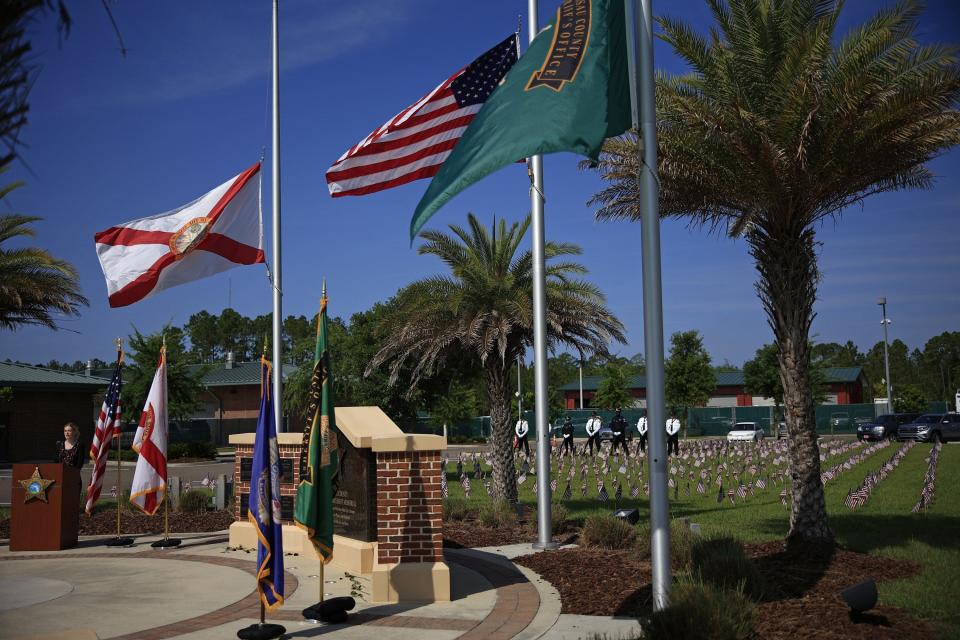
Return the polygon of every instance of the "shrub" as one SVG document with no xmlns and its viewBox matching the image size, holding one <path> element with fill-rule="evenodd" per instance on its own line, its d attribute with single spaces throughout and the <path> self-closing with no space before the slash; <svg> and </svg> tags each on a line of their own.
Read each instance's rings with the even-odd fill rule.
<svg viewBox="0 0 960 640">
<path fill-rule="evenodd" d="M 637 532 L 635 528 L 627 522 L 609 515 L 594 515 L 587 518 L 584 523 L 580 536 L 583 543 L 587 546 L 618 550 L 628 548 L 635 544 Z"/>
<path fill-rule="evenodd" d="M 742 542 L 730 537 L 721 537 L 696 541 L 691 550 L 691 572 L 702 581 L 720 588 L 733 589 L 739 587 L 747 595 L 755 600 L 761 600 L 766 590 L 765 580 L 754 563 L 746 554 Z"/>
<path fill-rule="evenodd" d="M 172 443 L 168 445 L 168 459 L 173 460 L 185 458 L 216 459 L 217 455 L 216 449 L 209 441 L 202 441 L 200 442 L 188 442 Z"/>
<path fill-rule="evenodd" d="M 671 520 L 670 529 L 671 560 L 674 568 L 678 570 L 688 570 L 690 566 L 691 547 L 697 541 L 698 537 L 690 531 L 688 523 L 677 520 Z M 649 522 L 639 526 L 637 536 L 637 549 L 643 558 L 650 558 L 650 543 L 651 531 Z"/>
<path fill-rule="evenodd" d="M 168 460 L 174 460 L 188 457 L 188 448 L 187 443 L 170 443 L 168 446 L 168 454 L 167 456 Z"/>
<path fill-rule="evenodd" d="M 188 513 L 201 513 L 207 510 L 210 499 L 209 492 L 201 490 L 188 490 L 180 495 L 178 503 L 178 508 L 181 512 Z"/>
<path fill-rule="evenodd" d="M 740 640 L 753 636 L 752 603 L 741 591 L 724 589 L 703 582 L 688 579 L 677 583 L 670 592 L 670 606 L 653 614 L 649 620 L 643 623 L 644 640 L 654 640 L 683 638 L 687 640 Z"/>
<path fill-rule="evenodd" d="M 481 524 L 488 527 L 497 527 L 510 526 L 516 522 L 516 511 L 513 505 L 505 500 L 496 500 L 485 504 L 480 508 L 479 517 Z"/>
<path fill-rule="evenodd" d="M 565 533 L 569 528 L 569 510 L 564 505 L 557 503 L 551 505 L 551 524 L 553 533 Z"/>
<path fill-rule="evenodd" d="M 443 521 L 461 521 L 466 519 L 469 514 L 468 504 L 465 499 L 454 497 L 443 499 Z"/>
</svg>

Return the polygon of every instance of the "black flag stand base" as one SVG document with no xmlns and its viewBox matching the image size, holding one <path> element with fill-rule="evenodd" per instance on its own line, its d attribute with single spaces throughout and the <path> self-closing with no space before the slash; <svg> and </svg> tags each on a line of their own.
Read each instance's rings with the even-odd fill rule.
<svg viewBox="0 0 960 640">
<path fill-rule="evenodd" d="M 119 537 L 111 538 L 104 542 L 105 546 L 116 547 L 123 547 L 132 546 L 134 543 L 134 539 L 130 537 L 121 537 L 117 536 Z"/>
<path fill-rule="evenodd" d="M 179 546 L 182 542 L 181 539 L 173 538 L 163 538 L 165 539 L 158 540 L 152 543 L 150 547 L 157 548 L 171 548 Z"/>
<path fill-rule="evenodd" d="M 286 633 L 286 629 L 281 625 L 273 624 L 265 622 L 265 606 L 261 600 L 260 607 L 260 622 L 249 626 L 242 629 L 237 632 L 237 637 L 241 640 L 270 640 L 278 638 Z"/>
<path fill-rule="evenodd" d="M 348 615 L 348 611 L 352 610 L 355 606 L 355 601 L 353 597 L 343 596 L 323 600 L 303 610 L 302 615 L 307 620 L 314 620 L 324 622 L 330 624 L 337 624 L 346 622 Z"/>
<path fill-rule="evenodd" d="M 286 633 L 285 627 L 276 624 L 266 623 L 257 623 L 240 630 L 237 633 L 237 637 L 243 640 L 271 640 L 279 637 Z"/>
</svg>

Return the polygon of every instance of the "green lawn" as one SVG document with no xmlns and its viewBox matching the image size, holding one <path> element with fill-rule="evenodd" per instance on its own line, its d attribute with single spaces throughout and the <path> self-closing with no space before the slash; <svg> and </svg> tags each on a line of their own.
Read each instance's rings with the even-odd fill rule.
<svg viewBox="0 0 960 640">
<path fill-rule="evenodd" d="M 913 561 L 923 567 L 921 573 L 909 579 L 880 583 L 881 602 L 900 606 L 933 623 L 945 638 L 960 637 L 960 537 L 960 445 L 943 446 L 938 468 L 935 501 L 925 513 L 912 514 L 911 509 L 919 498 L 931 445 L 916 444 L 893 472 L 877 486 L 864 506 L 853 512 L 843 504 L 848 490 L 859 485 L 868 473 L 879 468 L 901 445 L 895 443 L 876 452 L 826 485 L 825 492 L 830 523 L 840 544 L 854 550 Z M 705 534 L 732 534 L 747 542 L 760 542 L 784 538 L 789 528 L 788 511 L 779 501 L 780 485 L 769 486 L 743 502 L 731 505 L 726 496 L 721 504 L 717 502 L 715 485 L 703 495 L 696 494 L 694 481 L 690 497 L 685 495 L 683 482 L 677 500 L 670 490 L 672 516 L 689 518 L 700 525 Z M 559 500 L 567 481 L 560 481 L 552 499 L 567 506 L 572 519 L 581 521 L 589 515 L 610 513 L 614 506 L 613 498 L 603 504 L 596 499 L 596 479 L 591 465 L 588 475 L 588 496 L 581 499 L 579 470 L 572 485 L 573 499 L 566 501 Z M 642 523 L 648 519 L 650 503 L 642 491 L 636 500 L 629 499 L 626 484 L 620 506 L 639 508 Z M 450 461 L 446 468 L 450 497 L 463 498 L 464 494 L 456 475 L 456 461 Z M 531 488 L 537 477 L 529 474 L 520 491 L 520 502 L 535 509 L 536 496 Z M 470 506 L 478 507 L 490 499 L 479 481 L 471 481 Z M 821 466 L 825 469 L 862 451 L 865 447 L 826 459 Z M 471 472 L 474 464 L 468 460 L 463 467 Z"/>
</svg>

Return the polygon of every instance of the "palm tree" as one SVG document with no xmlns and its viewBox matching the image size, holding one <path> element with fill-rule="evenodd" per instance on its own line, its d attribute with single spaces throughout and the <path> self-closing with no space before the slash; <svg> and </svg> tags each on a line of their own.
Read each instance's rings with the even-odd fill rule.
<svg viewBox="0 0 960 640">
<path fill-rule="evenodd" d="M 422 231 L 419 253 L 438 256 L 450 269 L 450 275 L 433 277 L 410 284 L 397 295 L 397 310 L 386 340 L 366 370 L 368 374 L 382 365 L 389 365 L 390 384 L 395 384 L 402 369 L 412 389 L 454 359 L 466 357 L 472 359 L 485 375 L 492 427 L 493 461 L 492 491 L 496 497 L 516 501 L 517 489 L 513 469 L 509 377 L 514 359 L 533 343 L 533 258 L 528 250 L 517 256 L 518 247 L 529 227 L 530 219 L 507 226 L 504 219 L 494 223 L 491 234 L 472 214 L 468 215 L 469 230 L 451 224 L 452 235 L 437 231 Z M 582 265 L 563 258 L 580 254 L 580 247 L 564 243 L 546 243 L 547 347 L 552 351 L 561 343 L 583 353 L 606 353 L 610 340 L 624 341 L 623 324 L 606 308 L 604 297 L 596 286 L 576 277 L 586 273 Z"/>
<path fill-rule="evenodd" d="M 14 249 L 0 248 L 0 327 L 13 331 L 22 325 L 42 325 L 54 330 L 58 328 L 52 313 L 58 312 L 67 315 L 79 315 L 78 309 L 79 305 L 88 305 L 88 300 L 80 293 L 76 270 L 69 263 L 55 258 L 43 249 L 32 247 Z M 13 238 L 34 235 L 33 230 L 27 225 L 41 218 L 19 215 L 0 216 L 0 245 Z M 9 192 L 8 188 L 0 191 L 0 199 Z"/>
<path fill-rule="evenodd" d="M 960 72 L 954 47 L 918 44 L 914 37 L 920 10 L 909 0 L 882 11 L 841 38 L 834 37 L 842 2 L 829 0 L 708 0 L 715 23 L 707 37 L 680 21 L 661 17 L 662 36 L 693 69 L 683 76 L 658 75 L 656 91 L 661 216 L 687 218 L 692 224 L 745 239 L 758 270 L 757 290 L 776 340 L 789 430 L 793 503 L 788 540 L 833 540 L 824 505 L 811 388 L 810 328 L 819 275 L 816 252 L 818 224 L 877 193 L 930 186 L 934 177 L 924 164 L 960 141 Z M 609 142 L 598 169 L 609 184 L 594 197 L 600 219 L 640 219 L 640 203 L 637 180 L 638 141 L 635 133 Z"/>
</svg>

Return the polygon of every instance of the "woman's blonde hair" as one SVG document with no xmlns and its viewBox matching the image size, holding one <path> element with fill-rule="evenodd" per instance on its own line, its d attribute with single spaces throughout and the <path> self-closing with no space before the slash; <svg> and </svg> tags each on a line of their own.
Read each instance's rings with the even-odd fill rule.
<svg viewBox="0 0 960 640">
<path fill-rule="evenodd" d="M 80 429 L 77 424 L 71 421 L 68 421 L 68 422 L 64 424 L 64 428 L 69 427 L 73 428 L 77 433 L 79 436 L 80 432 Z"/>
</svg>

